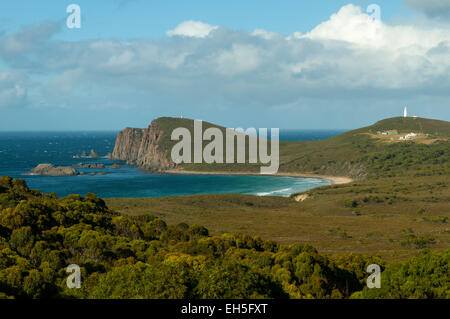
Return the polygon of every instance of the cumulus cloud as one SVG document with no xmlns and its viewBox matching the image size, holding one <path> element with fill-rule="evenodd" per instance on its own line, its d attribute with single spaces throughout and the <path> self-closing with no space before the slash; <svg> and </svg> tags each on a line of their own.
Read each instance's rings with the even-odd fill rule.
<svg viewBox="0 0 450 319">
<path fill-rule="evenodd" d="M 423 12 L 427 15 L 433 17 L 450 17 L 450 0 L 406 0 L 406 4 L 411 7 Z"/>
<path fill-rule="evenodd" d="M 330 19 L 318 25 L 311 31 L 304 35 L 299 33 L 294 33 L 293 37 L 300 38 L 306 38 L 322 40 L 333 40 L 344 41 L 364 45 L 372 45 L 380 41 L 384 37 L 379 33 L 382 23 L 378 20 L 374 19 L 367 14 L 365 14 L 359 6 L 352 5 L 348 5 L 343 7 L 336 13 L 331 16 Z"/>
<path fill-rule="evenodd" d="M 315 40 L 329 40 L 344 41 L 362 47 L 374 49 L 383 49 L 392 51 L 418 49 L 423 49 L 419 54 L 432 47 L 438 45 L 441 41 L 450 40 L 450 36 L 447 29 L 439 29 L 419 28 L 412 25 L 401 25 L 391 26 L 384 23 L 380 20 L 374 19 L 365 12 L 360 7 L 353 5 L 348 5 L 341 8 L 337 13 L 332 15 L 329 20 L 320 24 L 311 31 L 305 34 L 294 34 L 293 36 L 299 38 L 307 38 Z"/>
<path fill-rule="evenodd" d="M 211 31 L 212 31 L 218 28 L 217 26 L 213 26 L 199 21 L 184 21 L 175 28 L 175 29 L 167 31 L 166 34 L 169 36 L 177 36 L 194 37 L 203 38 L 209 35 Z"/>
<path fill-rule="evenodd" d="M 42 27 L 39 32 L 28 27 L 0 39 L 0 55 L 10 68 L 25 69 L 40 83 L 42 99 L 58 99 L 60 95 L 71 94 L 73 104 L 87 103 L 113 105 L 119 101 L 136 105 L 148 106 L 149 101 L 164 101 L 153 107 L 163 112 L 168 110 L 163 103 L 183 105 L 220 105 L 233 111 L 254 107 L 260 112 L 278 107 L 303 108 L 311 104 L 320 108 L 340 100 L 346 100 L 342 104 L 363 108 L 365 99 L 379 100 L 379 105 L 387 105 L 386 99 L 413 100 L 439 96 L 448 101 L 450 97 L 450 30 L 444 26 L 424 27 L 417 25 L 390 25 L 372 18 L 358 6 L 347 5 L 308 32 L 286 36 L 265 30 L 249 32 L 233 30 L 196 21 L 186 21 L 166 33 L 170 36 L 166 39 L 102 40 L 67 42 L 50 40 L 55 29 Z M 15 96 L 17 101 L 26 94 L 21 83 L 17 89 L 12 80 L 4 89 L 10 100 Z"/>
</svg>

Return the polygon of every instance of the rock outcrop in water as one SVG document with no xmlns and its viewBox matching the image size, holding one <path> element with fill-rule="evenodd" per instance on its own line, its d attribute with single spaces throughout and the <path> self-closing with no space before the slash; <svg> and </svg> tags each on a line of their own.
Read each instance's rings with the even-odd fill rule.
<svg viewBox="0 0 450 319">
<path fill-rule="evenodd" d="M 100 157 L 97 152 L 93 149 L 90 151 L 90 157 L 93 158 L 98 158 Z"/>
<path fill-rule="evenodd" d="M 34 168 L 27 173 L 29 175 L 37 175 L 58 176 L 74 176 L 79 175 L 79 172 L 74 168 L 70 166 L 60 166 L 56 167 L 52 164 L 40 164 Z"/>
<path fill-rule="evenodd" d="M 111 159 L 125 161 L 138 167 L 141 168 L 154 171 L 162 171 L 173 168 L 175 167 L 175 163 L 171 161 L 170 156 L 165 149 L 161 146 L 161 140 L 165 137 L 170 137 L 171 132 L 165 132 L 161 129 L 156 121 L 152 121 L 149 127 L 145 129 L 133 128 L 127 128 L 119 132 L 116 141 L 113 153 L 111 155 Z"/>
<path fill-rule="evenodd" d="M 105 165 L 103 164 L 87 163 L 88 164 L 79 163 L 74 165 L 75 167 L 88 168 L 97 169 L 101 169 L 105 168 Z"/>
</svg>

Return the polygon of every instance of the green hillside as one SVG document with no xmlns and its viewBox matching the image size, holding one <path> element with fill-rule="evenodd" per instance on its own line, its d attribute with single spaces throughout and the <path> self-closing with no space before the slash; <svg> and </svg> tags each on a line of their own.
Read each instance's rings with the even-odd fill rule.
<svg viewBox="0 0 450 319">
<path fill-rule="evenodd" d="M 394 118 L 386 119 L 378 122 L 371 126 L 365 127 L 352 132 L 357 133 L 370 132 L 375 133 L 378 131 L 384 131 L 396 129 L 401 133 L 420 132 L 438 137 L 450 137 L 450 123 L 446 121 L 437 120 L 421 118 L 405 117 L 396 117 Z"/>
<path fill-rule="evenodd" d="M 192 144 L 194 139 L 194 120 L 189 119 L 166 117 L 162 117 L 154 120 L 152 123 L 156 127 L 163 132 L 163 134 L 158 144 L 161 151 L 165 152 L 166 156 L 170 159 L 172 147 L 179 141 L 171 141 L 171 135 L 172 131 L 177 128 L 185 128 L 190 131 Z M 179 166 L 179 168 L 196 171 L 231 171 L 235 172 L 244 171 L 250 171 L 255 172 L 259 171 L 260 164 L 226 164 L 225 157 L 224 158 L 224 164 L 195 164 L 192 151 L 191 163 L 185 163 Z M 221 126 L 204 121 L 202 121 L 202 126 L 203 132 L 207 129 L 212 127 L 220 129 L 225 139 L 226 133 L 226 128 Z M 211 141 L 203 141 L 203 149 Z M 236 157 L 237 146 L 235 144 L 235 155 Z M 246 145 L 248 145 L 248 138 L 246 138 Z M 224 144 L 224 157 L 225 155 L 225 142 Z M 248 159 L 248 152 L 246 155 L 246 159 Z"/>
<path fill-rule="evenodd" d="M 377 122 L 374 125 L 350 131 L 322 141 L 298 142 L 285 142 L 280 145 L 280 171 L 291 172 L 307 172 L 336 175 L 348 175 L 356 179 L 365 178 L 369 174 L 385 174 L 384 168 L 397 168 L 401 174 L 413 174 L 418 171 L 422 174 L 432 170 L 450 171 L 450 144 L 448 140 L 450 136 L 450 122 L 417 118 L 392 118 Z M 419 143 L 413 140 L 390 143 L 386 143 L 379 139 L 373 137 L 377 131 L 396 130 L 400 133 L 408 133 L 412 132 L 430 134 L 428 138 L 429 144 Z"/>
<path fill-rule="evenodd" d="M 189 130 L 191 134 L 192 142 L 194 138 L 194 120 L 190 119 L 181 118 L 165 117 L 161 117 L 156 119 L 151 123 L 163 132 L 163 134 L 159 143 L 160 150 L 164 151 L 169 157 L 172 147 L 179 141 L 171 141 L 171 132 L 177 128 L 185 128 Z M 202 120 L 202 127 L 204 132 L 207 129 L 212 127 L 220 129 L 225 136 L 225 128 Z"/>
<path fill-rule="evenodd" d="M 370 126 L 350 131 L 328 139 L 319 141 L 291 142 L 280 142 L 280 172 L 305 173 L 336 175 L 346 175 L 356 179 L 363 179 L 369 175 L 410 174 L 433 174 L 437 170 L 448 172 L 450 168 L 450 144 L 448 140 L 450 136 L 450 122 L 420 118 L 409 118 L 397 117 L 380 121 Z M 170 134 L 176 127 L 184 127 L 190 130 L 193 137 L 193 121 L 189 119 L 163 117 L 153 121 L 164 133 L 159 144 L 161 149 L 170 157 L 170 150 L 176 142 L 170 140 Z M 178 168 L 193 171 L 213 172 L 217 171 L 230 172 L 258 172 L 261 164 L 182 164 Z M 424 134 L 422 139 L 415 141 L 387 141 L 377 138 L 377 131 L 397 130 L 399 134 L 405 134 L 413 132 Z M 203 121 L 203 130 L 212 127 L 217 127 L 225 134 L 225 128 Z M 204 141 L 204 146 L 210 142 Z"/>
</svg>

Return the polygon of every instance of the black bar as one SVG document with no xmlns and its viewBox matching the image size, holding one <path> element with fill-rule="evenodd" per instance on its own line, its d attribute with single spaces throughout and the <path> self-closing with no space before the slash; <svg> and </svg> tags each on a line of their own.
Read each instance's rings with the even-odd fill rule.
<svg viewBox="0 0 450 319">
<path fill-rule="evenodd" d="M 96 312 L 101 313 L 103 319 L 107 315 L 119 316 L 125 319 L 131 319 L 139 314 L 139 318 L 195 318 L 256 318 L 310 318 L 324 316 L 354 315 L 360 318 L 370 315 L 379 315 L 383 317 L 389 314 L 391 310 L 400 311 L 403 316 L 416 313 L 420 310 L 424 310 L 433 308 L 433 312 L 437 313 L 437 307 L 448 308 L 450 301 L 446 300 L 0 300 L 0 308 L 3 314 L 8 307 L 16 316 L 23 311 L 39 313 L 52 316 L 63 317 L 68 314 L 72 317 L 83 319 L 88 315 Z"/>
</svg>

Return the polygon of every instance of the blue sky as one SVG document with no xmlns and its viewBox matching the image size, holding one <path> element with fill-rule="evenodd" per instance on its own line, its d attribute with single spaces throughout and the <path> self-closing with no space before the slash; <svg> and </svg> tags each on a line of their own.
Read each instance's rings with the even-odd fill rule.
<svg viewBox="0 0 450 319">
<path fill-rule="evenodd" d="M 420 116 L 450 120 L 450 0 L 327 1 L 156 1 L 130 0 L 28 1 L 18 0 L 0 4 L 0 130 L 117 130 L 126 126 L 145 127 L 154 118 L 160 116 L 181 116 L 206 120 L 231 127 L 330 128 L 356 128 L 387 117 L 400 115 L 405 104 L 411 112 Z M 66 8 L 71 2 L 81 6 L 82 29 L 69 29 L 65 26 Z M 381 10 L 381 21 L 368 20 L 367 6 L 375 3 Z"/>
<path fill-rule="evenodd" d="M 83 28 L 74 32 L 70 30 L 64 30 L 57 38 L 75 40 L 98 38 L 115 38 L 124 39 L 136 37 L 149 37 L 160 38 L 165 36 L 165 32 L 183 21 L 190 20 L 202 21 L 210 24 L 225 26 L 235 30 L 245 30 L 264 29 L 285 34 L 290 34 L 296 31 L 307 31 L 328 18 L 350 1 L 327 0 L 315 1 L 283 0 L 285 1 L 251 0 L 244 1 L 240 0 L 216 1 L 207 0 L 179 1 L 113 0 L 80 0 L 76 1 L 50 0 L 35 1 L 23 0 L 17 0 L 2 3 L 0 17 L 2 28 L 12 32 L 24 25 L 35 24 L 45 20 L 65 20 L 67 16 L 65 9 L 69 4 L 76 3 L 82 8 Z M 393 15 L 406 13 L 399 10 L 405 7 L 402 0 L 383 0 L 375 2 L 383 8 L 383 19 L 390 19 Z M 352 2 L 367 7 L 372 1 L 361 0 Z"/>
</svg>

